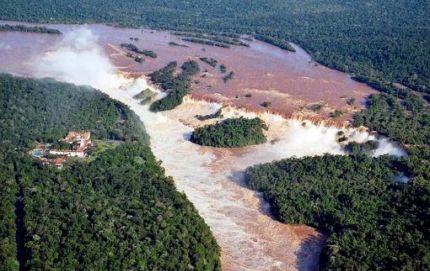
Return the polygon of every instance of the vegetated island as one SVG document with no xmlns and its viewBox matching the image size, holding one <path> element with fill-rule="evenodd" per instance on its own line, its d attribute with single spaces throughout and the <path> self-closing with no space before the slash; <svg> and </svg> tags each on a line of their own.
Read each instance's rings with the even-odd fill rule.
<svg viewBox="0 0 430 271">
<path fill-rule="evenodd" d="M 49 28 L 42 26 L 36 26 L 16 25 L 12 25 L 7 24 L 3 25 L 0 25 L 0 32 L 3 31 L 7 31 L 26 32 L 38 33 L 53 34 L 59 35 L 63 33 L 62 32 L 56 29 Z"/>
<path fill-rule="evenodd" d="M 150 50 L 143 50 L 139 49 L 136 45 L 129 43 L 122 43 L 121 46 L 121 48 L 124 48 L 130 51 L 138 54 L 142 54 L 149 57 L 153 58 L 157 58 L 157 54 L 154 52 Z"/>
<path fill-rule="evenodd" d="M 49 1 L 42 1 L 28 9 L 28 1 L 16 0 L 0 3 L 0 18 L 6 20 L 16 20 L 47 23 L 112 23 L 117 25 L 134 27 L 143 26 L 188 32 L 199 31 L 211 33 L 223 33 L 223 35 L 252 34 L 257 38 L 289 50 L 288 41 L 296 43 L 312 54 L 316 61 L 330 67 L 352 74 L 375 87 L 395 93 L 398 89 L 393 83 L 399 83 L 415 90 L 430 94 L 430 52 L 428 44 L 429 29 L 428 24 L 429 5 L 423 5 L 422 1 L 375 1 L 370 8 L 359 0 L 345 1 L 341 2 L 332 0 L 314 1 L 294 0 L 290 1 L 276 0 L 270 4 L 262 0 L 257 0 L 253 5 L 246 2 L 237 3 L 225 0 L 218 1 L 202 0 L 190 5 L 172 2 L 167 5 L 163 2 L 141 2 L 127 0 L 126 5 L 114 0 L 107 0 L 104 5 L 89 5 L 85 0 L 67 1 L 57 1 L 54 9 Z M 396 42 L 392 42 L 394 34 Z"/>
<path fill-rule="evenodd" d="M 195 115 L 195 118 L 201 121 L 203 121 L 211 119 L 221 118 L 223 117 L 222 112 L 222 108 L 221 108 L 214 113 L 206 115 Z"/>
<path fill-rule="evenodd" d="M 149 103 L 156 97 L 156 93 L 151 90 L 152 89 L 147 88 L 146 89 L 142 91 L 135 95 L 134 96 L 133 98 L 140 101 L 140 104 L 144 105 Z"/>
<path fill-rule="evenodd" d="M 248 46 L 250 45 L 240 40 L 240 36 L 236 34 L 224 34 L 226 33 L 211 34 L 199 32 L 173 32 L 172 34 L 177 36 L 181 36 L 183 41 L 185 41 L 202 44 L 207 45 L 220 47 L 225 48 L 230 48 L 231 45 L 250 47 Z"/>
<path fill-rule="evenodd" d="M 268 129 L 267 125 L 259 118 L 249 119 L 241 117 L 242 118 L 237 118 L 227 119 L 215 124 L 196 128 L 191 135 L 190 141 L 199 145 L 217 147 L 240 147 L 265 143 L 267 140 L 263 131 Z"/>
<path fill-rule="evenodd" d="M 329 235 L 322 252 L 320 268 L 324 270 L 430 270 L 430 148 L 429 144 L 430 132 L 430 109 L 420 97 L 410 94 L 400 99 L 388 94 L 372 95 L 367 103 L 367 108 L 354 116 L 354 126 L 365 125 L 378 132 L 399 141 L 407 151 L 407 156 L 399 158 L 387 156 L 372 158 L 367 155 L 376 147 L 376 142 L 368 142 L 364 144 L 350 143 L 345 148 L 350 155 L 344 156 L 326 155 L 322 157 L 293 158 L 251 167 L 246 170 L 246 181 L 251 188 L 264 192 L 264 196 L 269 201 L 275 217 L 284 223 L 303 223 L 316 227 Z"/>
<path fill-rule="evenodd" d="M 208 227 L 184 194 L 177 192 L 172 179 L 165 176 L 164 170 L 152 154 L 143 125 L 135 114 L 125 105 L 96 90 L 48 80 L 25 79 L 6 75 L 0 75 L 0 181 L 0 269 L 16 271 L 24 268 L 30 270 L 201 270 L 220 270 L 220 250 Z M 29 152 L 37 142 L 56 142 L 71 130 L 90 131 L 95 140 L 115 140 L 119 143 L 92 154 L 94 160 L 78 159 L 66 162 L 62 169 L 46 165 L 31 157 Z"/>
<path fill-rule="evenodd" d="M 182 103 L 184 97 L 189 93 L 190 83 L 190 78 L 199 72 L 199 67 L 197 61 L 190 60 L 185 62 L 181 67 L 182 72 L 176 76 L 174 75 L 177 65 L 176 61 L 170 63 L 163 68 L 154 72 L 149 75 L 152 82 L 159 84 L 162 89 L 167 92 L 167 96 L 151 104 L 150 110 L 154 112 L 170 110 L 174 108 Z"/>
</svg>

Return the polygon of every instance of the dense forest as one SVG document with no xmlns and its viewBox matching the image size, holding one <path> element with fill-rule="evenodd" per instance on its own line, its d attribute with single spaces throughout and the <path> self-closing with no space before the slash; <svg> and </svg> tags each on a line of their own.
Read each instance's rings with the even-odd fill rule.
<svg viewBox="0 0 430 271">
<path fill-rule="evenodd" d="M 389 94 L 371 95 L 367 103 L 367 108 L 356 114 L 354 120 L 356 126 L 364 125 L 398 141 L 408 152 L 407 157 L 397 158 L 386 156 L 375 158 L 368 157 L 372 150 L 377 147 L 377 143 L 373 141 L 363 144 L 350 143 L 345 146 L 348 156 L 337 156 L 309 157 L 301 159 L 294 158 L 252 167 L 246 170 L 246 182 L 254 189 L 262 191 L 271 204 L 274 215 L 284 223 L 304 223 L 316 227 L 329 235 L 321 256 L 321 269 L 329 270 L 430 270 L 430 148 L 429 143 L 430 109 L 420 97 L 408 94 L 401 99 Z M 410 179 L 405 184 L 405 178 Z"/>
<path fill-rule="evenodd" d="M 243 146 L 260 144 L 266 142 L 266 137 L 264 134 L 263 130 L 267 130 L 267 126 L 260 118 L 249 119 L 241 117 L 242 118 L 237 118 L 227 119 L 214 124 L 196 128 L 193 132 L 190 139 L 193 142 L 200 145 L 218 147 L 243 147 Z M 210 114 L 208 118 L 211 118 Z"/>
<path fill-rule="evenodd" d="M 170 63 L 163 68 L 154 72 L 149 75 L 152 82 L 159 84 L 162 89 L 167 92 L 167 96 L 151 104 L 150 110 L 155 112 L 162 111 L 170 110 L 174 108 L 182 103 L 184 97 L 189 93 L 190 83 L 190 78 L 199 72 L 199 67 L 197 62 L 192 60 L 184 62 L 181 66 L 181 73 L 175 76 L 175 72 L 177 65 L 176 61 Z"/>
<path fill-rule="evenodd" d="M 69 84 L 64 84 L 51 80 L 23 80 L 7 75 L 1 75 L 0 96 L 2 103 L 0 110 L 0 136 L 2 145 L 8 144 L 23 147 L 31 147 L 35 141 L 41 141 L 52 143 L 65 136 L 69 130 L 89 130 L 94 138 L 120 140 L 148 140 L 142 124 L 136 115 L 131 112 L 124 104 L 111 99 L 106 95 L 87 87 L 79 87 Z M 94 116 L 100 116 L 97 120 Z"/>
<path fill-rule="evenodd" d="M 2 101 L 0 112 L 0 270 L 90 270 L 220 270 L 219 249 L 207 226 L 184 194 L 177 192 L 172 179 L 167 177 L 148 146 L 148 139 L 143 126 L 128 107 L 91 88 L 79 87 L 50 80 L 24 79 L 0 74 L 0 97 Z M 115 139 L 121 143 L 98 154 L 94 159 L 84 160 L 75 159 L 68 162 L 63 169 L 44 165 L 32 159 L 27 150 L 37 142 L 54 142 L 72 130 L 91 130 L 93 139 Z"/>
<path fill-rule="evenodd" d="M 430 155 L 429 136 L 430 112 L 427 103 L 396 83 L 425 93 L 424 98 L 430 101 L 430 2 L 420 0 L 396 0 L 347 1 L 335 0 L 207 1 L 160 0 L 138 1 L 75 1 L 18 0 L 0 2 L 0 19 L 60 23 L 105 22 L 123 26 L 161 28 L 193 33 L 183 38 L 203 42 L 217 42 L 200 38 L 209 33 L 213 37 L 247 34 L 293 52 L 291 41 L 303 47 L 320 63 L 352 74 L 354 78 L 385 93 L 369 97 L 367 108 L 354 117 L 354 126 L 364 125 L 398 141 L 408 151 L 408 156 L 401 158 L 387 157 L 371 158 L 362 153 L 375 146 L 348 144 L 347 149 L 350 155 L 297 158 L 256 166 L 246 170 L 246 180 L 252 188 L 263 191 L 276 217 L 285 223 L 308 223 L 329 235 L 321 256 L 321 269 L 326 270 L 430 270 Z M 207 227 L 184 196 L 176 192 L 170 179 L 166 178 L 147 147 L 134 142 L 147 142 L 143 128 L 128 109 L 98 92 L 50 81 L 24 80 L 1 75 L 0 94 L 4 103 L 0 113 L 0 262 L 0 270 L 17 270 L 20 264 L 27 264 L 29 269 L 51 269 L 54 265 L 66 269 L 131 269 L 180 270 L 192 267 L 198 270 L 219 269 L 218 249 Z M 116 153 L 108 150 L 91 163 L 73 163 L 62 171 L 44 167 L 30 160 L 25 152 L 36 140 L 51 142 L 63 136 L 68 129 L 88 129 L 96 138 L 123 140 Z M 167 97 L 150 105 L 153 111 L 169 110 L 181 103 L 190 83 L 185 76 L 175 75 L 176 63 L 150 75 L 166 91 Z M 247 145 L 249 141 L 242 125 L 218 125 L 196 129 L 193 135 L 198 144 L 225 147 Z M 260 126 L 253 140 L 264 142 Z M 402 175 L 410 178 L 408 183 L 400 182 Z M 25 213 L 23 222 L 19 218 L 24 210 L 32 210 Z M 225 65 L 219 65 L 220 71 L 226 73 Z M 185 46 L 171 42 L 172 46 Z"/>
<path fill-rule="evenodd" d="M 397 179 L 405 164 L 386 156 L 378 158 L 371 158 L 365 155 L 349 156 L 333 156 L 327 155 L 322 157 L 294 158 L 249 168 L 246 173 L 247 182 L 252 188 L 264 191 L 265 196 L 271 204 L 274 215 L 284 223 L 303 223 L 316 227 L 329 235 L 321 256 L 321 270 L 430 270 L 430 186 L 428 180 L 417 177 L 409 184 L 400 183 Z"/>
<path fill-rule="evenodd" d="M 351 73 L 382 88 L 392 87 L 391 82 L 397 82 L 417 90 L 430 93 L 430 3 L 422 0 L 375 0 L 364 2 L 359 0 L 343 1 L 338 0 L 302 1 L 297 0 L 247 1 L 204 1 L 163 0 L 137 1 L 127 0 L 119 2 L 112 0 L 104 1 L 98 0 L 88 3 L 82 0 L 75 1 L 71 4 L 65 0 L 56 1 L 54 5 L 50 0 L 16 1 L 1 1 L 0 6 L 0 18 L 8 20 L 20 20 L 36 22 L 63 22 L 67 23 L 104 22 L 133 27 L 146 26 L 154 28 L 161 28 L 217 34 L 249 34 L 259 39 L 267 41 L 286 49 L 293 50 L 288 41 L 296 42 L 310 52 L 317 61 L 334 68 Z"/>
<path fill-rule="evenodd" d="M 406 144 L 421 145 L 430 145 L 430 109 L 420 97 L 415 95 L 409 95 L 400 101 L 393 96 L 384 94 L 382 95 L 371 95 L 367 101 L 367 109 L 354 116 L 354 125 L 357 126 L 363 125 L 373 130 L 377 130 L 381 133 Z"/>
</svg>

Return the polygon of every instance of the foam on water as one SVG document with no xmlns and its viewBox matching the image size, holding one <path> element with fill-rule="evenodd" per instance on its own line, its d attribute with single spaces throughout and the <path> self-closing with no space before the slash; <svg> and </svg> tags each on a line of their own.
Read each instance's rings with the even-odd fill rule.
<svg viewBox="0 0 430 271">
<path fill-rule="evenodd" d="M 148 87 L 162 95 L 159 91 L 148 84 L 145 78 L 132 79 L 119 74 L 98 45 L 97 40 L 91 33 L 84 29 L 67 36 L 62 42 L 56 45 L 47 53 L 36 58 L 33 63 L 35 74 L 39 77 L 51 77 L 71 83 L 90 85 L 100 89 L 112 97 L 128 105 L 143 121 L 150 136 L 151 147 L 156 157 L 162 161 L 168 175 L 173 176 L 177 188 L 186 194 L 210 227 L 222 249 L 222 265 L 224 270 L 312 270 L 316 268 L 323 237 L 311 227 L 287 225 L 277 222 L 262 207 L 261 195 L 244 187 L 243 172 L 248 166 L 294 156 L 322 155 L 326 153 L 337 154 L 345 154 L 342 145 L 338 143 L 338 133 L 341 129 L 349 139 L 359 142 L 377 139 L 374 135 L 362 131 L 317 125 L 306 121 L 285 119 L 280 116 L 267 113 L 258 114 L 233 108 L 223 108 L 223 118 L 236 117 L 260 117 L 270 126 L 267 132 L 268 142 L 260 145 L 231 150 L 198 146 L 187 140 L 194 127 L 213 122 L 217 120 L 199 121 L 194 116 L 214 113 L 221 108 L 220 104 L 197 101 L 186 98 L 183 104 L 169 112 L 153 113 L 149 111 L 148 106 L 141 105 L 132 97 Z M 403 151 L 385 139 L 379 139 L 380 146 L 373 155 L 387 154 L 403 155 Z"/>
</svg>

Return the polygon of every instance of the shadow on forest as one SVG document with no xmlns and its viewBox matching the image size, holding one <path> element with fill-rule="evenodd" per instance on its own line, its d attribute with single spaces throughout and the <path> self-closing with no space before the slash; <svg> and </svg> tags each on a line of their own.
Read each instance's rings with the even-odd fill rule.
<svg viewBox="0 0 430 271">
<path fill-rule="evenodd" d="M 316 236 L 310 236 L 305 239 L 301 242 L 299 251 L 296 253 L 297 257 L 297 269 L 300 271 L 315 271 L 319 270 L 320 255 L 322 250 L 323 245 L 327 237 L 321 233 Z"/>
<path fill-rule="evenodd" d="M 320 255 L 322 250 L 323 245 L 327 238 L 324 234 L 320 233 L 317 235 L 311 235 L 309 236 L 301 242 L 299 251 L 296 253 L 298 261 L 297 262 L 297 269 L 300 271 L 313 271 L 319 270 Z M 244 171 L 232 171 L 229 176 L 230 179 L 239 185 L 248 189 L 252 190 L 246 183 Z M 272 213 L 270 208 L 270 204 L 265 200 L 262 192 L 256 192 L 258 197 L 260 201 L 260 212 L 276 220 Z"/>
<path fill-rule="evenodd" d="M 228 175 L 229 179 L 233 181 L 240 186 L 255 192 L 257 197 L 259 201 L 259 211 L 265 215 L 269 216 L 272 219 L 276 220 L 271 211 L 270 205 L 268 201 L 264 198 L 264 196 L 263 192 L 261 192 L 254 190 L 249 186 L 247 184 L 245 178 L 245 171 L 241 170 L 236 170 L 238 171 L 233 171 Z"/>
</svg>

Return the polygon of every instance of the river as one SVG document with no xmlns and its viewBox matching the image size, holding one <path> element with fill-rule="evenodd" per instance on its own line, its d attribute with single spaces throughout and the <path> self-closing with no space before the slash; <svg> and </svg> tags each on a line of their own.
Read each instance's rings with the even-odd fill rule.
<svg viewBox="0 0 430 271">
<path fill-rule="evenodd" d="M 274 114 L 257 110 L 252 111 L 252 106 L 243 108 L 227 99 L 219 99 L 214 103 L 187 97 L 182 105 L 172 111 L 159 113 L 151 113 L 146 106 L 142 106 L 132 97 L 147 87 L 159 91 L 147 83 L 145 75 L 132 70 L 128 65 L 119 65 L 112 47 L 106 45 L 98 31 L 88 27 L 81 29 L 77 26 L 61 26 L 61 31 L 68 32 L 64 37 L 41 34 L 17 33 L 0 33 L 0 57 L 7 60 L 0 62 L 0 71 L 29 76 L 44 77 L 52 77 L 58 80 L 78 84 L 90 85 L 126 104 L 141 118 L 151 138 L 151 147 L 156 157 L 160 160 L 168 175 L 172 176 L 179 191 L 183 191 L 199 212 L 211 229 L 222 250 L 222 268 L 227 271 L 248 270 L 316 270 L 318 266 L 318 259 L 325 236 L 314 229 L 304 225 L 289 225 L 278 222 L 271 215 L 268 207 L 259 193 L 249 190 L 244 182 L 243 173 L 246 168 L 252 165 L 295 156 L 320 155 L 325 153 L 344 154 L 342 145 L 337 142 L 337 133 L 341 130 L 352 140 L 363 142 L 376 137 L 366 132 L 344 127 L 340 128 L 294 118 L 285 118 L 285 114 Z M 203 115 L 213 113 L 221 107 L 220 101 L 229 106 L 223 109 L 223 117 L 260 117 L 269 125 L 268 142 L 261 145 L 235 149 L 221 149 L 198 146 L 187 140 L 194 127 L 206 124 L 193 118 L 198 114 Z M 387 153 L 402 155 L 402 151 L 386 140 L 379 138 L 381 145 L 375 155 Z M 126 30 L 124 37 L 130 36 L 130 30 Z M 94 29 L 103 28 L 107 26 L 94 26 Z"/>
</svg>

